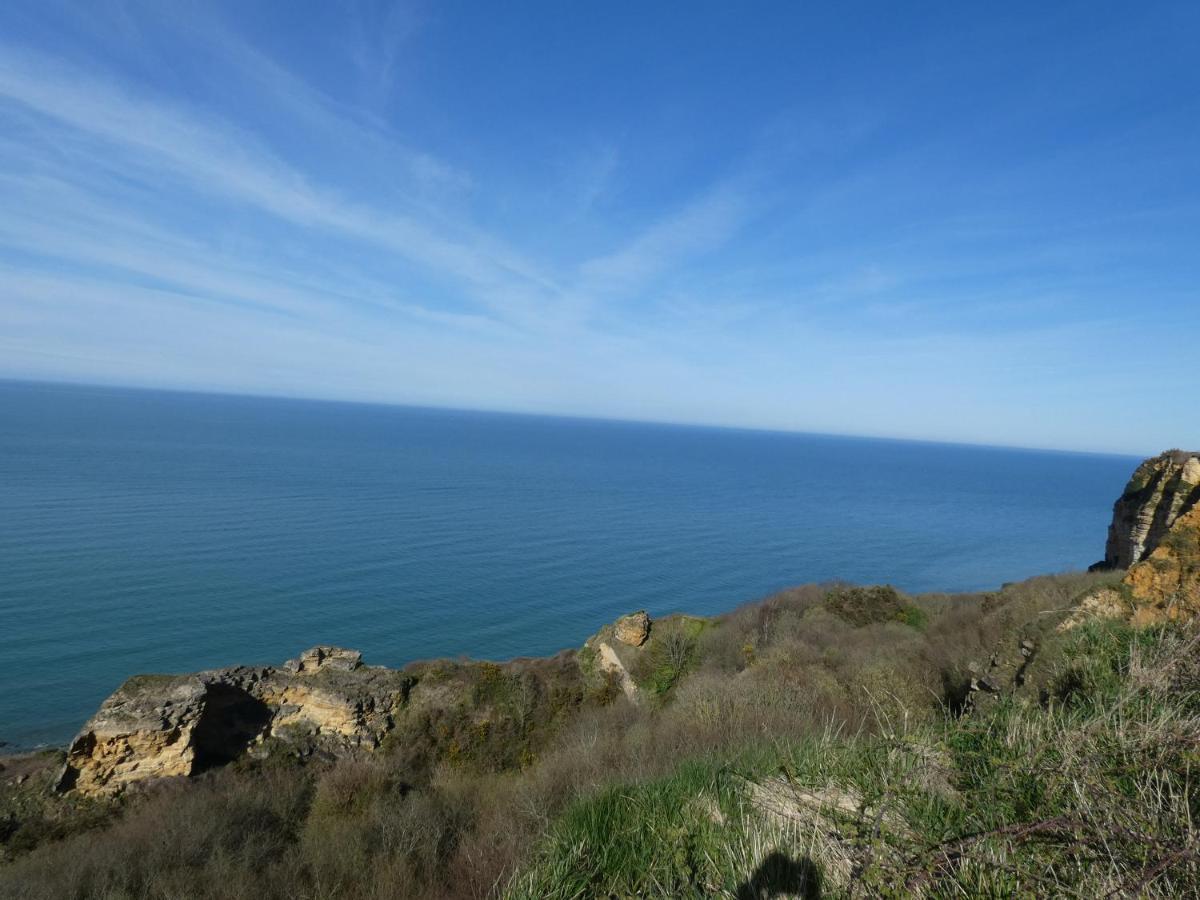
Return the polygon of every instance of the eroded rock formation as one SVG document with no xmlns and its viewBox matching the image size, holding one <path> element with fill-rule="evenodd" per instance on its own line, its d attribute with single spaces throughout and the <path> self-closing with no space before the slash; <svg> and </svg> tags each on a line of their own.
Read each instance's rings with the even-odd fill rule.
<svg viewBox="0 0 1200 900">
<path fill-rule="evenodd" d="M 1175 520 L 1170 530 L 1148 557 L 1131 568 L 1123 581 L 1132 609 L 1131 621 L 1136 625 L 1152 624 L 1169 619 L 1193 618 L 1200 614 L 1200 507 L 1194 507 Z"/>
<path fill-rule="evenodd" d="M 1169 532 L 1176 521 L 1194 507 L 1200 498 L 1200 454 L 1173 450 L 1146 460 L 1135 471 L 1121 496 L 1114 505 L 1113 519 L 1109 529 L 1104 561 L 1098 567 L 1127 569 L 1150 556 Z"/>
<path fill-rule="evenodd" d="M 1106 559 L 1118 565 L 1129 559 L 1133 560 L 1120 583 L 1091 592 L 1059 628 L 1065 631 L 1091 618 L 1123 618 L 1137 626 L 1200 616 L 1200 504 L 1200 457 L 1173 451 L 1146 461 L 1139 467 L 1121 499 L 1117 501 Z"/>
<path fill-rule="evenodd" d="M 58 787 L 88 795 L 112 794 L 135 782 L 153 778 L 190 775 L 235 759 L 270 739 L 294 744 L 305 753 L 324 751 L 340 754 L 376 747 L 393 725 L 395 713 L 404 706 L 413 680 L 404 673 L 379 667 L 364 667 L 358 652 L 319 646 L 281 667 L 237 667 L 181 676 L 140 676 L 130 679 L 108 698 L 71 744 Z"/>
<path fill-rule="evenodd" d="M 305 759 L 326 760 L 372 752 L 387 743 L 413 770 L 446 762 L 478 761 L 497 766 L 518 766 L 527 747 L 543 745 L 560 720 L 581 704 L 592 686 L 581 670 L 575 651 L 567 650 L 552 657 L 514 659 L 504 663 L 463 660 L 417 661 L 400 670 L 364 665 L 359 651 L 319 645 L 278 667 L 234 667 L 187 675 L 154 675 L 131 678 L 109 697 L 72 742 L 56 787 L 92 797 L 114 796 L 133 784 L 153 779 L 194 775 L 242 758 L 263 759 L 279 754 Z"/>
<path fill-rule="evenodd" d="M 651 620 L 644 610 L 620 617 L 615 623 L 615 635 L 618 640 L 630 646 L 639 647 L 646 642 L 650 634 Z"/>
</svg>

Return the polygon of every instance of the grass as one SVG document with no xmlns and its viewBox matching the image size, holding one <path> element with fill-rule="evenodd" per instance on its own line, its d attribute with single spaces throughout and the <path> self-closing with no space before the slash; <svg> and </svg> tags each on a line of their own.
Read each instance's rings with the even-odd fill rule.
<svg viewBox="0 0 1200 900">
<path fill-rule="evenodd" d="M 628 896 L 651 890 L 668 897 L 724 882 L 732 874 L 712 854 L 730 820 L 742 816 L 741 803 L 722 770 L 710 764 L 689 761 L 669 777 L 635 785 L 612 787 L 568 808 L 547 837 L 538 862 L 514 886 L 511 896 L 525 898 Z"/>
<path fill-rule="evenodd" d="M 531 865 L 511 884 L 511 897 L 696 896 L 717 892 L 736 897 L 763 861 L 784 859 L 806 873 L 806 891 L 818 884 L 823 895 L 1002 897 L 1017 896 L 1194 896 L 1200 889 L 1200 839 L 1193 822 L 1199 803 L 1194 768 L 1200 761 L 1200 638 L 1184 628 L 1137 633 L 1120 626 L 1091 625 L 1072 639 L 1043 703 L 1011 698 L 986 712 L 906 733 L 847 737 L 836 732 L 746 756 L 727 766 L 686 764 L 667 778 L 609 789 L 576 803 L 555 823 Z M 770 785 L 774 801 L 756 801 Z M 830 801 L 815 809 L 813 797 Z M 752 846 L 761 858 L 745 856 Z"/>
</svg>

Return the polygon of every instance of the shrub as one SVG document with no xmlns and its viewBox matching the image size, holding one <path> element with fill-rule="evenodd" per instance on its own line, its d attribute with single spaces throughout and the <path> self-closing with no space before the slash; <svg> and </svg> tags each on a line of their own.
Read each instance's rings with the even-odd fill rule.
<svg viewBox="0 0 1200 900">
<path fill-rule="evenodd" d="M 862 626 L 892 621 L 904 621 L 906 616 L 911 615 L 910 608 L 898 592 L 890 586 L 836 588 L 829 592 L 825 599 L 825 606 L 830 612 L 855 626 Z"/>
</svg>

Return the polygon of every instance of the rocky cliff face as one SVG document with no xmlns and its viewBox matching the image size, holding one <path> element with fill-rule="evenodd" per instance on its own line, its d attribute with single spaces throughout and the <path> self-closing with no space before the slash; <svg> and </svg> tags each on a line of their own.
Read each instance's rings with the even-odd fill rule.
<svg viewBox="0 0 1200 900">
<path fill-rule="evenodd" d="M 1200 457 L 1171 450 L 1140 465 L 1121 498 L 1116 502 L 1104 566 L 1129 568 L 1119 584 L 1090 593 L 1060 627 L 1064 631 L 1092 618 L 1122 618 L 1137 626 L 1200 616 L 1200 504 Z"/>
<path fill-rule="evenodd" d="M 1097 565 L 1109 568 L 1127 569 L 1150 556 L 1170 531 L 1175 522 L 1195 506 L 1200 497 L 1200 454 L 1174 450 L 1144 461 L 1133 474 L 1122 495 L 1115 503 L 1103 562 Z"/>
<path fill-rule="evenodd" d="M 1150 555 L 1130 569 L 1122 582 L 1133 608 L 1131 620 L 1134 625 L 1154 624 L 1165 620 L 1188 619 L 1200 616 L 1200 507 L 1194 507 L 1176 519 L 1170 529 Z"/>
<path fill-rule="evenodd" d="M 395 670 L 362 666 L 358 652 L 319 646 L 280 667 L 236 667 L 183 676 L 140 676 L 130 679 L 108 698 L 72 743 L 57 787 L 87 795 L 115 794 L 131 783 L 152 778 L 187 776 L 233 760 L 272 739 L 307 753 L 324 751 L 340 754 L 377 746 L 394 724 L 394 717 L 407 701 L 414 678 Z"/>
<path fill-rule="evenodd" d="M 643 655 L 652 623 L 643 611 L 605 627 L 591 643 L 600 645 L 600 659 L 590 647 L 586 668 L 573 650 L 547 658 L 518 658 L 505 663 L 435 660 L 414 663 L 402 670 L 363 665 L 359 652 L 321 645 L 278 667 L 234 667 L 186 675 L 145 675 L 131 678 L 109 697 L 72 742 L 57 785 L 59 791 L 94 797 L 112 796 L 137 783 L 154 779 L 194 775 L 244 757 L 264 757 L 280 752 L 299 757 L 333 758 L 369 752 L 387 743 L 415 767 L 433 761 L 501 760 L 505 765 L 520 766 L 523 752 L 543 741 L 571 711 L 588 702 L 611 703 L 617 690 L 636 703 L 639 691 L 625 667 Z"/>
</svg>

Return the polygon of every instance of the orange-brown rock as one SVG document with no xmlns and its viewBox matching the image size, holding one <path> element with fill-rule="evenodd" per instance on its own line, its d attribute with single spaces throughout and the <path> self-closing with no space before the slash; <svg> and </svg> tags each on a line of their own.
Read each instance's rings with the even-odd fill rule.
<svg viewBox="0 0 1200 900">
<path fill-rule="evenodd" d="M 1200 502 L 1200 454 L 1176 450 L 1172 450 L 1146 460 L 1136 469 L 1120 498 L 1115 503 L 1103 562 L 1096 567 L 1127 569 L 1150 556 L 1178 519 Z"/>
<path fill-rule="evenodd" d="M 619 618 L 615 624 L 615 634 L 617 639 L 630 646 L 639 647 L 645 643 L 650 634 L 651 620 L 647 613 L 643 610 Z"/>
<path fill-rule="evenodd" d="M 1090 619 L 1123 619 L 1136 626 L 1152 625 L 1165 621 L 1200 617 L 1200 507 L 1194 507 L 1174 520 L 1171 527 L 1148 556 L 1131 567 L 1117 586 L 1101 588 L 1086 596 L 1068 618 L 1059 626 L 1059 630 L 1067 630 Z"/>
<path fill-rule="evenodd" d="M 94 796 L 118 793 L 128 785 L 149 779 L 190 775 L 233 760 L 272 737 L 307 753 L 320 750 L 339 755 L 376 747 L 393 725 L 395 714 L 405 705 L 412 678 L 404 673 L 384 668 L 362 666 L 358 652 L 318 646 L 282 667 L 237 667 L 181 676 L 139 676 L 128 680 L 102 704 L 71 744 L 57 788 Z"/>
<path fill-rule="evenodd" d="M 1133 608 L 1131 620 L 1134 625 L 1152 624 L 1166 620 L 1193 618 L 1200 614 L 1200 507 L 1195 507 L 1176 520 L 1167 534 L 1148 557 L 1131 568 L 1123 581 Z"/>
</svg>

